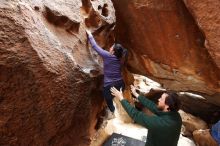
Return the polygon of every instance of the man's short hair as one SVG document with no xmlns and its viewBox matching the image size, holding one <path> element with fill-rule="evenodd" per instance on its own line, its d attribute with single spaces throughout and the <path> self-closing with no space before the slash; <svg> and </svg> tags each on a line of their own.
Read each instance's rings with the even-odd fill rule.
<svg viewBox="0 0 220 146">
<path fill-rule="evenodd" d="M 172 91 L 167 91 L 166 94 L 168 95 L 165 100 L 165 104 L 169 106 L 168 110 L 173 111 L 178 111 L 180 108 L 181 102 L 180 102 L 178 94 Z"/>
</svg>

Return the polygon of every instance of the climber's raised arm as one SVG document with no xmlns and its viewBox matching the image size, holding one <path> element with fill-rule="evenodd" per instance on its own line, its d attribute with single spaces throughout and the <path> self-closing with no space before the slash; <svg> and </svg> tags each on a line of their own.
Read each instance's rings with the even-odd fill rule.
<svg viewBox="0 0 220 146">
<path fill-rule="evenodd" d="M 96 42 L 92 34 L 89 30 L 86 30 L 86 32 L 88 36 L 89 41 L 93 49 L 102 57 L 104 57 L 110 55 L 109 52 L 101 48 Z"/>
</svg>

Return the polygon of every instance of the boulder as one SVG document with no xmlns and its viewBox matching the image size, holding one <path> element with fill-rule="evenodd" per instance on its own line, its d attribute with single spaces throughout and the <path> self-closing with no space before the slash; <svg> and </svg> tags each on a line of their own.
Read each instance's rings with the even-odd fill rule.
<svg viewBox="0 0 220 146">
<path fill-rule="evenodd" d="M 182 119 L 183 126 L 182 131 L 183 135 L 188 137 L 192 137 L 192 133 L 196 130 L 202 129 L 203 130 L 207 129 L 208 127 L 208 126 L 203 120 L 188 113 L 186 113 L 182 110 L 179 110 L 180 115 Z"/>
<path fill-rule="evenodd" d="M 210 130 L 208 129 L 204 130 L 195 130 L 193 133 L 193 138 L 196 144 L 200 146 L 218 146 L 217 142 L 214 140 L 210 133 Z"/>
<path fill-rule="evenodd" d="M 101 92 L 102 84 L 102 68 L 100 59 L 88 44 L 85 29 L 91 29 L 96 38 L 103 38 L 98 40 L 102 47 L 109 46 L 111 41 L 110 36 L 112 27 L 114 26 L 115 18 L 113 6 L 110 0 L 101 1 L 75 0 L 67 0 L 63 1 L 57 0 L 51 1 L 31 0 L 3 0 L 0 4 L 0 32 L 1 36 L 0 41 L 0 108 L 1 112 L 0 119 L 0 145 L 79 145 L 81 146 L 90 144 L 90 138 L 96 124 L 98 114 L 102 109 L 103 100 Z"/>
</svg>

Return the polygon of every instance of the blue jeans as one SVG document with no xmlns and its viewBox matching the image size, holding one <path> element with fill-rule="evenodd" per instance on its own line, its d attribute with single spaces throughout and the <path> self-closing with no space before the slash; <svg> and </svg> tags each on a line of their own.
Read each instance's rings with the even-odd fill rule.
<svg viewBox="0 0 220 146">
<path fill-rule="evenodd" d="M 110 88 L 114 86 L 116 89 L 120 90 L 121 87 L 123 92 L 125 88 L 125 85 L 123 81 L 124 80 L 119 80 L 121 81 L 118 81 L 114 83 L 111 85 L 107 86 L 103 88 L 103 95 L 107 104 L 107 105 L 111 112 L 114 112 L 115 110 L 115 108 L 113 104 L 113 99 L 114 97 L 111 93 Z"/>
</svg>

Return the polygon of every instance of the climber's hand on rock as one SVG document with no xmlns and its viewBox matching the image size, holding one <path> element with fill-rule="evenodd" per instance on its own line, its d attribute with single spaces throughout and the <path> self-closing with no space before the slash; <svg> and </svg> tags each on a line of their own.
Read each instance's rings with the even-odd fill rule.
<svg viewBox="0 0 220 146">
<path fill-rule="evenodd" d="M 86 30 L 86 32 L 89 37 L 93 35 L 92 34 L 90 30 Z"/>
</svg>

